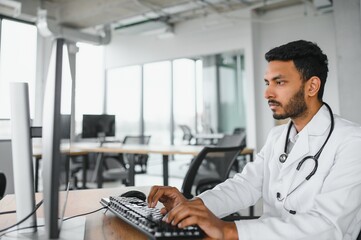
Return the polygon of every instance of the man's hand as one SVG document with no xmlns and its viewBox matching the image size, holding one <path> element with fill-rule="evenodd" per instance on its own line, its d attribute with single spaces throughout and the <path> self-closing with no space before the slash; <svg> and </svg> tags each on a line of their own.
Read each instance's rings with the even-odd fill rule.
<svg viewBox="0 0 361 240">
<path fill-rule="evenodd" d="M 162 203 L 165 207 L 161 209 L 161 214 L 165 214 L 179 204 L 183 202 L 186 202 L 187 200 L 183 195 L 178 189 L 174 187 L 162 186 L 153 186 L 151 189 L 147 199 L 148 205 L 150 207 L 155 207 L 158 201 Z"/>
<path fill-rule="evenodd" d="M 227 222 L 223 221 L 218 218 L 204 205 L 203 201 L 199 197 L 191 200 L 181 203 L 176 206 L 164 217 L 164 221 L 173 225 L 177 225 L 177 227 L 182 228 L 192 225 L 198 225 L 207 235 L 213 239 L 238 239 L 237 229 L 233 222 Z"/>
<path fill-rule="evenodd" d="M 233 222 L 226 222 L 219 219 L 206 207 L 200 198 L 195 198 L 191 200 L 186 199 L 177 188 L 171 187 L 153 186 L 148 196 L 148 205 L 154 208 L 159 200 L 166 207 L 161 210 L 162 214 L 166 214 L 162 220 L 180 228 L 184 228 L 191 225 L 197 225 L 205 232 L 207 236 L 213 239 L 238 239 L 238 236 L 236 226 Z"/>
</svg>

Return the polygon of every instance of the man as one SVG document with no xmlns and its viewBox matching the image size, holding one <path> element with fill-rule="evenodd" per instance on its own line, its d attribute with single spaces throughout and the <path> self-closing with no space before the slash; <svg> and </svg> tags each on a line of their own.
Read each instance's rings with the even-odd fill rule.
<svg viewBox="0 0 361 240">
<path fill-rule="evenodd" d="M 301 40 L 292 42 L 270 50 L 265 56 L 268 64 L 264 79 L 266 84 L 265 96 L 275 119 L 291 118 L 287 124 L 273 128 L 269 134 L 266 142 L 253 163 L 247 164 L 243 171 L 211 190 L 205 192 L 191 200 L 187 200 L 176 188 L 156 186 L 152 187 L 148 197 L 149 206 L 154 207 L 159 200 L 164 204 L 163 213 L 167 213 L 163 220 L 180 227 L 196 224 L 210 237 L 220 239 L 356 239 L 361 227 L 361 127 L 334 115 L 329 107 L 322 100 L 328 69 L 327 57 L 316 44 Z M 254 205 L 261 197 L 263 201 L 263 214 L 259 219 L 228 222 L 220 220 L 220 218 L 238 210 Z"/>
</svg>

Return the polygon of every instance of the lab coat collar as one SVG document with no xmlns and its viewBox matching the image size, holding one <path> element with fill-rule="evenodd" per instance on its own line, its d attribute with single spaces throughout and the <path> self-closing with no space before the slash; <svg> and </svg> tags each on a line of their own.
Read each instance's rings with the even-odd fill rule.
<svg viewBox="0 0 361 240">
<path fill-rule="evenodd" d="M 309 140 L 310 142 L 310 136 L 317 137 L 317 136 L 321 137 L 319 141 L 316 140 L 315 144 L 319 145 L 321 146 L 324 140 L 325 140 L 323 136 L 327 134 L 327 130 L 331 124 L 330 117 L 328 110 L 326 106 L 322 106 L 320 109 L 307 125 L 298 133 L 299 136 L 297 141 L 293 147 L 285 163 L 282 164 L 282 170 L 285 170 L 296 162 L 298 163 L 304 157 L 308 155 L 313 155 L 317 153 L 310 153 L 310 145 Z M 282 149 L 284 148 L 284 144 L 285 136 L 283 139 L 283 145 Z M 287 127 L 285 130 L 287 135 Z"/>
<path fill-rule="evenodd" d="M 322 145 L 328 132 L 327 131 L 330 125 L 330 117 L 327 109 L 324 105 L 305 127 L 298 134 L 299 136 L 288 157 L 284 164 L 278 162 L 280 166 L 279 179 L 282 179 L 284 183 L 283 187 L 279 191 L 281 192 L 282 196 L 286 196 L 287 194 L 298 186 L 304 181 L 306 176 L 311 172 L 314 166 L 314 161 L 311 159 L 307 160 L 303 165 L 301 171 L 296 170 L 297 165 L 304 157 L 309 156 L 314 156 L 317 152 L 310 152 L 310 144 L 316 147 L 311 147 L 314 149 L 319 149 Z M 284 149 L 284 141 L 287 134 L 288 125 L 286 127 L 283 135 L 283 140 L 281 140 L 283 143 L 281 148 Z"/>
</svg>

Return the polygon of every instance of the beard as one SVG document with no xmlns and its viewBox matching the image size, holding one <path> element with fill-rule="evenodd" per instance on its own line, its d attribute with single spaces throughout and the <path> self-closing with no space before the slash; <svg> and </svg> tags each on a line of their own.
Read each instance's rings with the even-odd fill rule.
<svg viewBox="0 0 361 240">
<path fill-rule="evenodd" d="M 306 112 L 307 108 L 307 106 L 304 99 L 304 85 L 303 83 L 298 92 L 294 94 L 287 104 L 283 107 L 281 103 L 278 102 L 273 100 L 269 100 L 269 102 L 275 103 L 277 104 L 284 109 L 284 113 L 279 114 L 275 113 L 273 114 L 273 118 L 279 120 L 289 118 L 296 118 L 301 116 Z"/>
</svg>

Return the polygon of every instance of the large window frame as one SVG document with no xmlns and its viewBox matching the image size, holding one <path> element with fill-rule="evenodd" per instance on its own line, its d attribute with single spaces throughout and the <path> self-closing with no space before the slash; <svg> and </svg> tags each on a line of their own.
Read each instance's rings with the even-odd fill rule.
<svg viewBox="0 0 361 240">
<path fill-rule="evenodd" d="M 36 77 L 37 31 L 36 27 L 32 24 L 24 21 L 16 21 L 5 18 L 0 18 L 0 98 L 0 139 L 11 139 L 10 116 L 10 107 L 9 84 L 11 82 L 27 82 L 29 85 L 29 98 L 30 116 L 33 120 L 35 113 L 35 93 Z"/>
<path fill-rule="evenodd" d="M 202 66 L 199 60 L 182 58 L 172 60 L 111 69 L 106 70 L 105 94 L 106 110 L 107 114 L 114 114 L 115 112 L 111 102 L 114 101 L 113 95 L 115 77 L 122 81 L 120 73 L 116 76 L 115 72 L 127 71 L 130 68 L 140 72 L 137 74 L 141 79 L 133 79 L 140 82 L 138 92 L 141 93 L 137 102 L 133 107 L 139 110 L 139 119 L 136 130 L 128 130 L 129 134 L 136 133 L 140 135 L 152 135 L 151 144 L 181 144 L 182 131 L 178 126 L 180 124 L 186 124 L 190 126 L 194 133 L 198 132 L 197 127 L 202 115 L 202 105 L 203 97 L 200 89 L 202 85 L 200 69 Z M 176 94 L 181 83 L 186 77 L 188 82 L 185 87 L 192 88 L 184 94 Z M 117 118 L 117 125 L 123 130 L 122 124 L 129 126 L 121 121 L 122 117 Z M 118 131 L 117 137 L 121 139 L 128 133 Z M 158 129 L 154 124 L 156 122 L 161 125 L 163 129 Z M 182 63 L 188 64 L 188 69 L 181 68 Z M 122 114 L 118 113 L 119 116 L 126 116 L 127 112 Z M 161 71 L 163 80 L 160 82 L 160 73 Z M 180 120 L 179 115 L 187 116 Z M 181 102 L 186 103 L 183 108 Z M 131 100 L 126 104 L 132 104 Z M 155 82 L 159 82 L 158 86 Z M 127 80 L 132 82 L 132 79 Z M 188 110 L 188 113 L 183 113 Z M 133 93 L 136 94 L 135 89 Z"/>
</svg>

